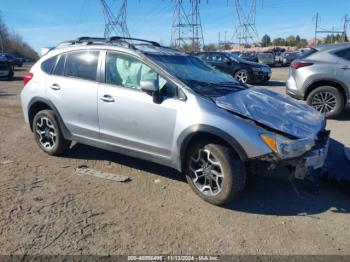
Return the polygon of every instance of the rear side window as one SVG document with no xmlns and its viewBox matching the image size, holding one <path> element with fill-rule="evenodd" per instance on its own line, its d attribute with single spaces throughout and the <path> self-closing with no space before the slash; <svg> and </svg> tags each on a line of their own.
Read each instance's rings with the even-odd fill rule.
<svg viewBox="0 0 350 262">
<path fill-rule="evenodd" d="M 61 55 L 59 58 L 57 63 L 54 69 L 52 74 L 54 75 L 63 76 L 64 74 L 64 67 L 65 63 L 66 55 Z"/>
<path fill-rule="evenodd" d="M 89 80 L 96 81 L 97 73 L 98 60 L 99 56 L 99 51 L 83 51 L 79 52 L 75 52 L 69 53 L 67 55 L 65 66 L 65 75 L 67 76 L 79 78 Z"/>
<path fill-rule="evenodd" d="M 43 62 L 42 61 L 41 68 L 45 73 L 50 74 L 51 74 L 53 68 L 56 62 L 57 58 L 57 56 L 53 57 L 52 57 L 48 59 Z"/>
<path fill-rule="evenodd" d="M 341 50 L 337 52 L 335 52 L 335 55 L 343 59 L 350 61 L 350 49 L 343 49 L 345 50 Z"/>
</svg>

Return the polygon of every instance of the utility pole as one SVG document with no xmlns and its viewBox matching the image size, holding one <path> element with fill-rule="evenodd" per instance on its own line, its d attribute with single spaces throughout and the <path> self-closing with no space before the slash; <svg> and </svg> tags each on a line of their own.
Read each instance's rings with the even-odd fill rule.
<svg viewBox="0 0 350 262">
<path fill-rule="evenodd" d="M 318 27 L 319 13 L 316 13 L 316 17 L 315 20 L 316 20 L 315 25 L 315 29 L 314 40 L 314 44 L 316 48 L 317 44 L 317 31 Z"/>
<path fill-rule="evenodd" d="M 3 42 L 1 32 L 0 33 L 0 39 L 1 49 L 1 53 L 4 53 Z"/>
<path fill-rule="evenodd" d="M 227 30 L 223 31 L 225 32 L 224 47 L 224 50 L 228 49 L 227 48 Z"/>
<path fill-rule="evenodd" d="M 343 35 L 346 34 L 345 29 L 346 31 L 347 23 L 350 21 L 344 22 L 344 30 L 334 30 L 334 25 L 332 26 L 332 30 L 327 30 L 320 27 L 319 24 L 320 18 L 318 12 L 316 15 L 315 31 L 315 35 L 314 39 L 315 43 L 315 46 L 317 46 L 317 34 L 322 33 L 332 34 L 331 35 L 331 43 L 333 43 L 334 38 L 334 34 L 339 34 Z M 346 20 L 348 20 L 347 17 L 346 15 Z"/>
<path fill-rule="evenodd" d="M 343 34 L 343 41 L 346 42 L 347 40 L 347 26 L 350 21 L 350 17 L 349 19 L 347 14 L 345 14 L 344 21 L 343 29 L 344 33 Z"/>
<path fill-rule="evenodd" d="M 117 36 L 127 37 L 131 37 L 130 36 L 127 26 L 126 19 L 127 4 L 127 0 L 123 0 L 117 16 L 118 17 L 114 16 L 114 15 L 111 9 L 106 0 L 100 0 L 102 7 L 103 12 L 105 21 L 105 26 L 104 37 L 108 38 L 109 37 L 113 34 Z"/>
<path fill-rule="evenodd" d="M 218 47 L 220 51 L 221 49 L 221 41 L 220 36 L 221 38 L 220 33 L 219 31 L 218 36 Z"/>
<path fill-rule="evenodd" d="M 179 48 L 190 45 L 193 51 L 197 51 L 201 49 L 204 45 L 204 40 L 199 8 L 200 0 L 190 0 L 186 3 L 182 0 L 173 0 L 174 4 L 173 21 L 172 26 L 171 43 L 175 48 Z"/>
</svg>

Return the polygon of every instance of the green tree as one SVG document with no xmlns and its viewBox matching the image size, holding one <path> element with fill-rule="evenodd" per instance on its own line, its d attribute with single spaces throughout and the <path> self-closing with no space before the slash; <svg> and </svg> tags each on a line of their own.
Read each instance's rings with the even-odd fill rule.
<svg viewBox="0 0 350 262">
<path fill-rule="evenodd" d="M 292 35 L 291 35 L 287 37 L 286 40 L 286 44 L 289 46 L 295 46 L 296 44 L 296 37 Z"/>
<path fill-rule="evenodd" d="M 261 45 L 264 47 L 270 46 L 271 44 L 271 40 L 270 35 L 269 37 L 266 33 L 262 38 L 261 41 Z"/>
</svg>

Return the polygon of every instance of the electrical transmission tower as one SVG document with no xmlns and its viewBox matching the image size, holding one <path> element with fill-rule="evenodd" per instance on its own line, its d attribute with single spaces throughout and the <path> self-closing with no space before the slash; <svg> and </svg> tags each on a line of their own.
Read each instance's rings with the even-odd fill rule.
<svg viewBox="0 0 350 262">
<path fill-rule="evenodd" d="M 130 37 L 126 22 L 127 0 L 123 0 L 117 16 L 114 16 L 114 15 L 110 6 L 106 1 L 107 0 L 100 0 L 102 6 L 105 22 L 105 26 L 104 37 L 108 38 L 112 35 L 120 36 L 125 37 Z"/>
<path fill-rule="evenodd" d="M 245 7 L 243 9 L 241 0 L 235 0 L 235 7 L 239 25 L 237 25 L 234 36 L 238 41 L 239 45 L 243 45 L 247 46 L 252 44 L 256 44 L 258 41 L 258 34 L 256 28 L 255 20 L 256 10 L 256 0 L 244 0 Z M 243 11 L 247 9 L 247 12 Z"/>
<path fill-rule="evenodd" d="M 175 6 L 173 15 L 173 19 L 171 39 L 171 44 L 176 48 L 187 46 L 191 46 L 193 51 L 197 51 L 201 49 L 204 45 L 204 41 L 200 15 L 199 8 L 200 0 L 187 0 L 186 3 L 182 0 L 173 0 Z"/>
</svg>

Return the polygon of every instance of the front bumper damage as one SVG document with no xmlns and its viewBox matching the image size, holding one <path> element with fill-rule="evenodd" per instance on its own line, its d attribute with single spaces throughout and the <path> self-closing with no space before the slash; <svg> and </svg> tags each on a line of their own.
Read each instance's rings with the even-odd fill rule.
<svg viewBox="0 0 350 262">
<path fill-rule="evenodd" d="M 324 130 L 318 134 L 318 137 L 315 145 L 312 149 L 301 156 L 296 158 L 283 160 L 279 158 L 274 154 L 269 154 L 252 160 L 248 163 L 248 167 L 251 172 L 257 175 L 264 176 L 269 176 L 278 177 L 289 180 L 296 179 L 304 180 L 321 172 L 321 171 L 325 171 L 326 165 L 325 165 L 328 152 L 329 144 L 329 131 Z"/>
</svg>

